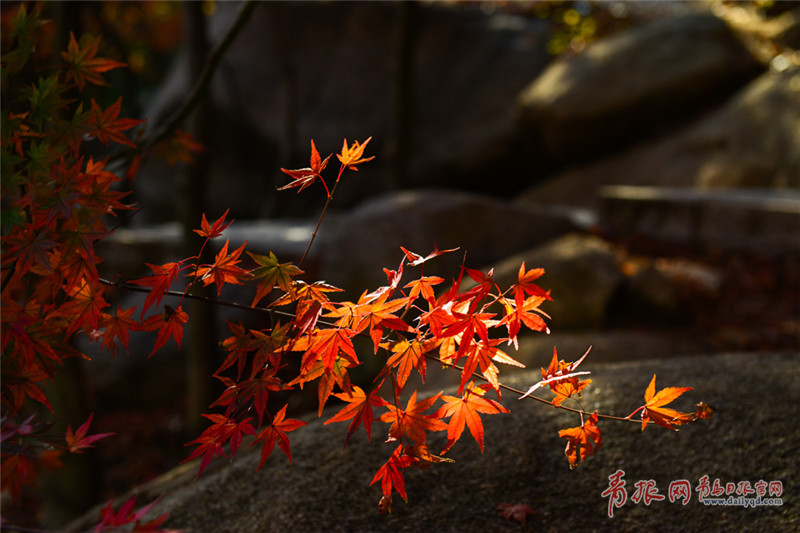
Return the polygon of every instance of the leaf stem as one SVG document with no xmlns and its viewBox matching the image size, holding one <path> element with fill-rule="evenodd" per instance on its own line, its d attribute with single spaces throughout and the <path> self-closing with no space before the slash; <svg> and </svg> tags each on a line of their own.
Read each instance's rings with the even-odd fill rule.
<svg viewBox="0 0 800 533">
<path fill-rule="evenodd" d="M 302 257 L 298 263 L 299 268 L 307 257 L 319 229 L 324 218 L 328 208 L 331 203 L 337 187 L 339 183 L 339 179 L 341 176 L 344 169 L 344 165 L 341 165 L 337 179 L 328 195 L 322 211 L 305 251 Z"/>
</svg>

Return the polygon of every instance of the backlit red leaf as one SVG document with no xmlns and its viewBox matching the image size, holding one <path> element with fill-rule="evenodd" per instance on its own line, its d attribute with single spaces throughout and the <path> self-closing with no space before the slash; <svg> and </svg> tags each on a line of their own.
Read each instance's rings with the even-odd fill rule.
<svg viewBox="0 0 800 533">
<path fill-rule="evenodd" d="M 260 432 L 252 445 L 263 441 L 261 456 L 258 471 L 262 468 L 266 460 L 272 452 L 276 443 L 284 451 L 291 464 L 292 460 L 290 449 L 290 443 L 286 433 L 297 429 L 308 423 L 294 419 L 285 419 L 287 405 L 283 405 L 285 406 L 275 415 L 271 424 Z"/>
</svg>

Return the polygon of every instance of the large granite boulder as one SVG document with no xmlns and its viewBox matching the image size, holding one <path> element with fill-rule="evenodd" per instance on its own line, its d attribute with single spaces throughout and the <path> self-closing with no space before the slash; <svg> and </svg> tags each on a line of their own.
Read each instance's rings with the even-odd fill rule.
<svg viewBox="0 0 800 533">
<path fill-rule="evenodd" d="M 549 326 L 554 331 L 565 329 L 596 328 L 604 325 L 608 317 L 608 307 L 624 279 L 619 267 L 619 261 L 611 245 L 596 236 L 573 233 L 558 238 L 541 245 L 505 258 L 494 267 L 494 279 L 503 290 L 516 282 L 520 264 L 524 261 L 527 269 L 544 268 L 546 273 L 537 281 L 539 285 L 550 292 L 553 299 L 542 304 L 541 309 L 550 315 Z"/>
<path fill-rule="evenodd" d="M 581 161 L 663 130 L 667 124 L 693 116 L 700 110 L 723 99 L 757 72 L 757 63 L 722 20 L 710 14 L 689 14 L 660 21 L 597 41 L 576 57 L 560 58 L 553 63 L 521 93 L 518 104 L 520 129 L 534 140 L 543 142 L 553 157 L 562 162 Z"/>
<path fill-rule="evenodd" d="M 361 431 L 342 449 L 346 428 L 316 421 L 290 434 L 293 464 L 277 449 L 258 473 L 259 450 L 243 448 L 232 464 L 219 463 L 193 482 L 197 464 L 188 464 L 139 490 L 141 503 L 162 495 L 150 516 L 171 513 L 165 526 L 200 533 L 279 531 L 454 531 L 520 531 L 520 524 L 504 520 L 497 511 L 499 503 L 527 504 L 539 514 L 528 517 L 526 531 L 570 532 L 579 531 L 794 531 L 800 527 L 800 479 L 797 474 L 800 440 L 790 416 L 800 401 L 800 354 L 734 354 L 701 356 L 602 365 L 593 363 L 591 354 L 581 368 L 591 370 L 593 382 L 581 399 L 586 409 L 625 416 L 642 404 L 644 391 L 655 372 L 657 389 L 669 386 L 695 387 L 676 401 L 675 408 L 689 412 L 697 401 L 708 402 L 716 412 L 711 419 L 691 424 L 674 433 L 652 425 L 642 432 L 640 424 L 601 420 L 602 448 L 572 472 L 564 456 L 565 440 L 558 438 L 558 429 L 579 425 L 578 416 L 527 401 L 518 402 L 506 391 L 511 414 L 483 416 L 486 438 L 485 455 L 467 433 L 448 454 L 456 463 L 435 465 L 424 472 L 413 470 L 406 475 L 407 505 L 395 494 L 392 514 L 384 516 L 376 512 L 381 489 L 368 486 L 375 472 L 386 460 L 394 445 L 381 443 L 386 428 L 379 422 L 373 429 L 374 442 L 369 446 Z M 759 482 L 781 482 L 781 504 L 746 507 L 742 505 L 712 506 L 698 502 L 697 486 L 704 476 L 723 485 L 749 482 L 751 490 Z M 626 499 L 609 518 L 609 498 L 603 495 L 616 471 L 624 471 Z M 636 496 L 637 482 L 652 480 L 665 500 L 646 503 Z M 681 479 L 690 482 L 689 502 L 668 500 L 668 485 Z M 540 378 L 538 370 L 510 375 L 508 384 L 522 390 Z M 73 525 L 73 529 L 97 522 L 97 510 Z M 444 444 L 444 439 L 437 436 L 430 442 L 435 452 Z M 328 420 L 339 406 L 331 406 L 322 417 Z"/>
<path fill-rule="evenodd" d="M 522 204 L 554 203 L 585 207 L 594 207 L 601 187 L 605 185 L 637 185 L 687 187 L 770 187 L 795 189 L 800 187 L 800 119 L 800 68 L 792 67 L 780 72 L 770 70 L 751 82 L 726 104 L 711 114 L 701 116 L 694 124 L 677 134 L 655 139 L 582 165 L 567 169 L 552 176 L 542 183 L 534 185 L 517 197 Z"/>
</svg>

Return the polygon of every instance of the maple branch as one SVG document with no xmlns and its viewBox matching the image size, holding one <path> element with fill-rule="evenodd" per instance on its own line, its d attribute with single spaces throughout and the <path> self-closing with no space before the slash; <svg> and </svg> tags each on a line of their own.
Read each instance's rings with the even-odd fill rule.
<svg viewBox="0 0 800 533">
<path fill-rule="evenodd" d="M 212 51 L 207 60 L 198 79 L 195 83 L 188 97 L 183 104 L 161 128 L 150 138 L 143 143 L 143 151 L 170 135 L 188 116 L 193 110 L 203 93 L 207 88 L 223 56 L 250 18 L 257 4 L 254 0 L 248 0 L 240 10 L 235 21 L 222 39 Z"/>
<path fill-rule="evenodd" d="M 293 313 L 257 306 L 253 307 L 246 305 L 178 291 L 168 290 L 163 293 L 169 296 L 188 298 L 201 301 L 215 305 L 221 305 L 233 308 L 251 311 L 256 311 L 285 316 L 291 318 L 295 317 Z M 150 293 L 150 289 L 132 284 L 116 282 L 100 278 L 100 282 L 106 285 L 136 292 Z M 553 407 L 552 402 L 532 394 L 525 396 L 525 392 L 499 382 L 499 387 L 515 394 L 521 398 L 525 397 Z M 597 413 L 598 418 L 621 421 L 625 421 L 639 424 L 642 423 L 629 417 L 621 417 Z M 569 407 L 562 404 L 554 407 L 581 415 L 591 416 L 593 414 L 583 410 Z M 426 352 L 424 356 L 430 360 L 442 363 L 441 358 Z M 488 382 L 487 378 L 473 371 L 472 377 Z M 451 363 L 446 365 L 463 372 L 464 368 L 457 364 Z M 323 324 L 333 326 L 334 324 L 318 321 Z M 395 393 L 395 405 L 397 405 L 397 398 Z M 325 213 L 324 209 L 320 221 Z M 394 383 L 392 389 L 396 391 Z M 648 420 L 648 424 L 654 422 Z M 393 371 L 391 375 L 394 380 Z"/>
<path fill-rule="evenodd" d="M 296 316 L 287 312 L 258 306 L 254 307 L 229 301 L 216 299 L 190 293 L 185 293 L 182 291 L 169 290 L 164 292 L 164 295 L 201 301 L 215 305 L 220 305 L 244 310 L 278 314 L 290 317 Z M 103 278 L 99 278 L 100 283 L 113 287 L 136 292 L 148 293 L 152 291 L 150 288 L 144 287 L 123 282 L 114 282 Z"/>
<path fill-rule="evenodd" d="M 328 195 L 322 211 L 305 251 L 302 257 L 298 263 L 298 267 L 302 265 L 308 254 L 327 211 L 328 208 L 332 200 L 339 183 L 339 180 L 345 167 L 343 164 L 340 168 L 339 175 L 332 189 Z"/>
</svg>

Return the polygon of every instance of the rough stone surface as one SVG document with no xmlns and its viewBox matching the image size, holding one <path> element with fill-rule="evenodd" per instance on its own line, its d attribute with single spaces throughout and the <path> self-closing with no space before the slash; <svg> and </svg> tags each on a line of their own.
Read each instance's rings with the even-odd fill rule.
<svg viewBox="0 0 800 533">
<path fill-rule="evenodd" d="M 323 279 L 339 287 L 346 288 L 356 297 L 364 290 L 372 290 L 387 283 L 383 268 L 397 268 L 403 255 L 400 246 L 423 256 L 434 250 L 434 244 L 441 250 L 460 246 L 460 250 L 442 256 L 425 264 L 425 275 L 441 275 L 447 279 L 456 276 L 466 253 L 466 265 L 475 269 L 573 230 L 574 226 L 567 215 L 516 207 L 505 202 L 467 193 L 441 190 L 417 190 L 388 195 L 366 202 L 355 210 L 328 221 L 319 234 L 321 253 L 324 259 L 321 266 Z"/>
<path fill-rule="evenodd" d="M 519 99 L 521 127 L 535 129 L 553 156 L 562 161 L 580 160 L 620 143 L 641 139 L 644 132 L 650 132 L 681 115 L 688 116 L 742 83 L 755 72 L 756 63 L 721 19 L 709 14 L 691 14 L 660 21 L 595 42 L 577 57 L 557 60 L 523 91 Z"/>
<path fill-rule="evenodd" d="M 259 452 L 243 450 L 231 465 L 223 465 L 192 482 L 193 464 L 182 468 L 141 490 L 144 501 L 163 493 L 151 516 L 170 512 L 166 526 L 195 532 L 318 531 L 445 531 L 521 531 L 517 523 L 504 521 L 495 508 L 501 503 L 526 503 L 539 513 L 529 518 L 526 531 L 570 532 L 577 531 L 794 531 L 800 529 L 800 479 L 797 475 L 800 440 L 791 416 L 800 401 L 799 353 L 759 354 L 749 353 L 685 357 L 659 361 L 595 364 L 589 358 L 581 367 L 592 371 L 593 382 L 582 397 L 585 408 L 625 416 L 643 402 L 642 395 L 653 374 L 657 374 L 656 387 L 694 386 L 675 403 L 677 408 L 688 412 L 698 400 L 708 402 L 716 411 L 712 419 L 691 424 L 676 432 L 615 421 L 601 421 L 604 442 L 598 453 L 570 472 L 556 430 L 577 425 L 577 416 L 530 402 L 515 402 L 507 392 L 511 414 L 484 416 L 486 450 L 483 456 L 467 434 L 448 455 L 457 462 L 406 474 L 407 505 L 395 494 L 393 513 L 384 517 L 376 512 L 381 490 L 367 486 L 394 446 L 380 443 L 385 428 L 379 423 L 373 428 L 375 441 L 369 447 L 361 430 L 342 451 L 345 425 L 324 426 L 318 420 L 291 434 L 292 466 L 278 449 L 258 473 Z M 783 505 L 757 508 L 706 506 L 698 502 L 695 486 L 704 474 L 723 483 L 782 481 Z M 690 503 L 655 501 L 648 506 L 633 501 L 636 481 L 654 480 L 660 494 L 667 496 L 670 482 L 688 479 L 693 490 Z M 601 495 L 618 469 L 624 471 L 628 501 L 608 518 L 609 500 Z M 508 384 L 522 390 L 539 378 L 538 371 L 510 375 Z M 443 439 L 435 436 L 431 443 L 434 450 L 443 444 Z M 97 514 L 84 517 L 85 524 L 96 520 Z M 335 406 L 322 416 L 329 419 Z"/>
<path fill-rule="evenodd" d="M 647 141 L 631 148 L 613 152 L 592 162 L 567 169 L 532 187 L 517 198 L 522 203 L 555 203 L 583 207 L 594 207 L 601 187 L 605 185 L 642 185 L 685 187 L 700 185 L 707 187 L 763 187 L 796 188 L 800 186 L 800 113 L 800 69 L 795 68 L 780 72 L 767 72 L 747 85 L 742 91 L 713 113 L 701 115 L 691 126 L 681 132 Z"/>
<path fill-rule="evenodd" d="M 616 187 L 603 188 L 600 213 L 600 224 L 617 237 L 633 236 L 689 245 L 701 248 L 723 248 L 748 251 L 779 256 L 786 253 L 800 253 L 800 191 L 759 190 L 747 189 L 712 191 L 658 187 Z"/>
</svg>

